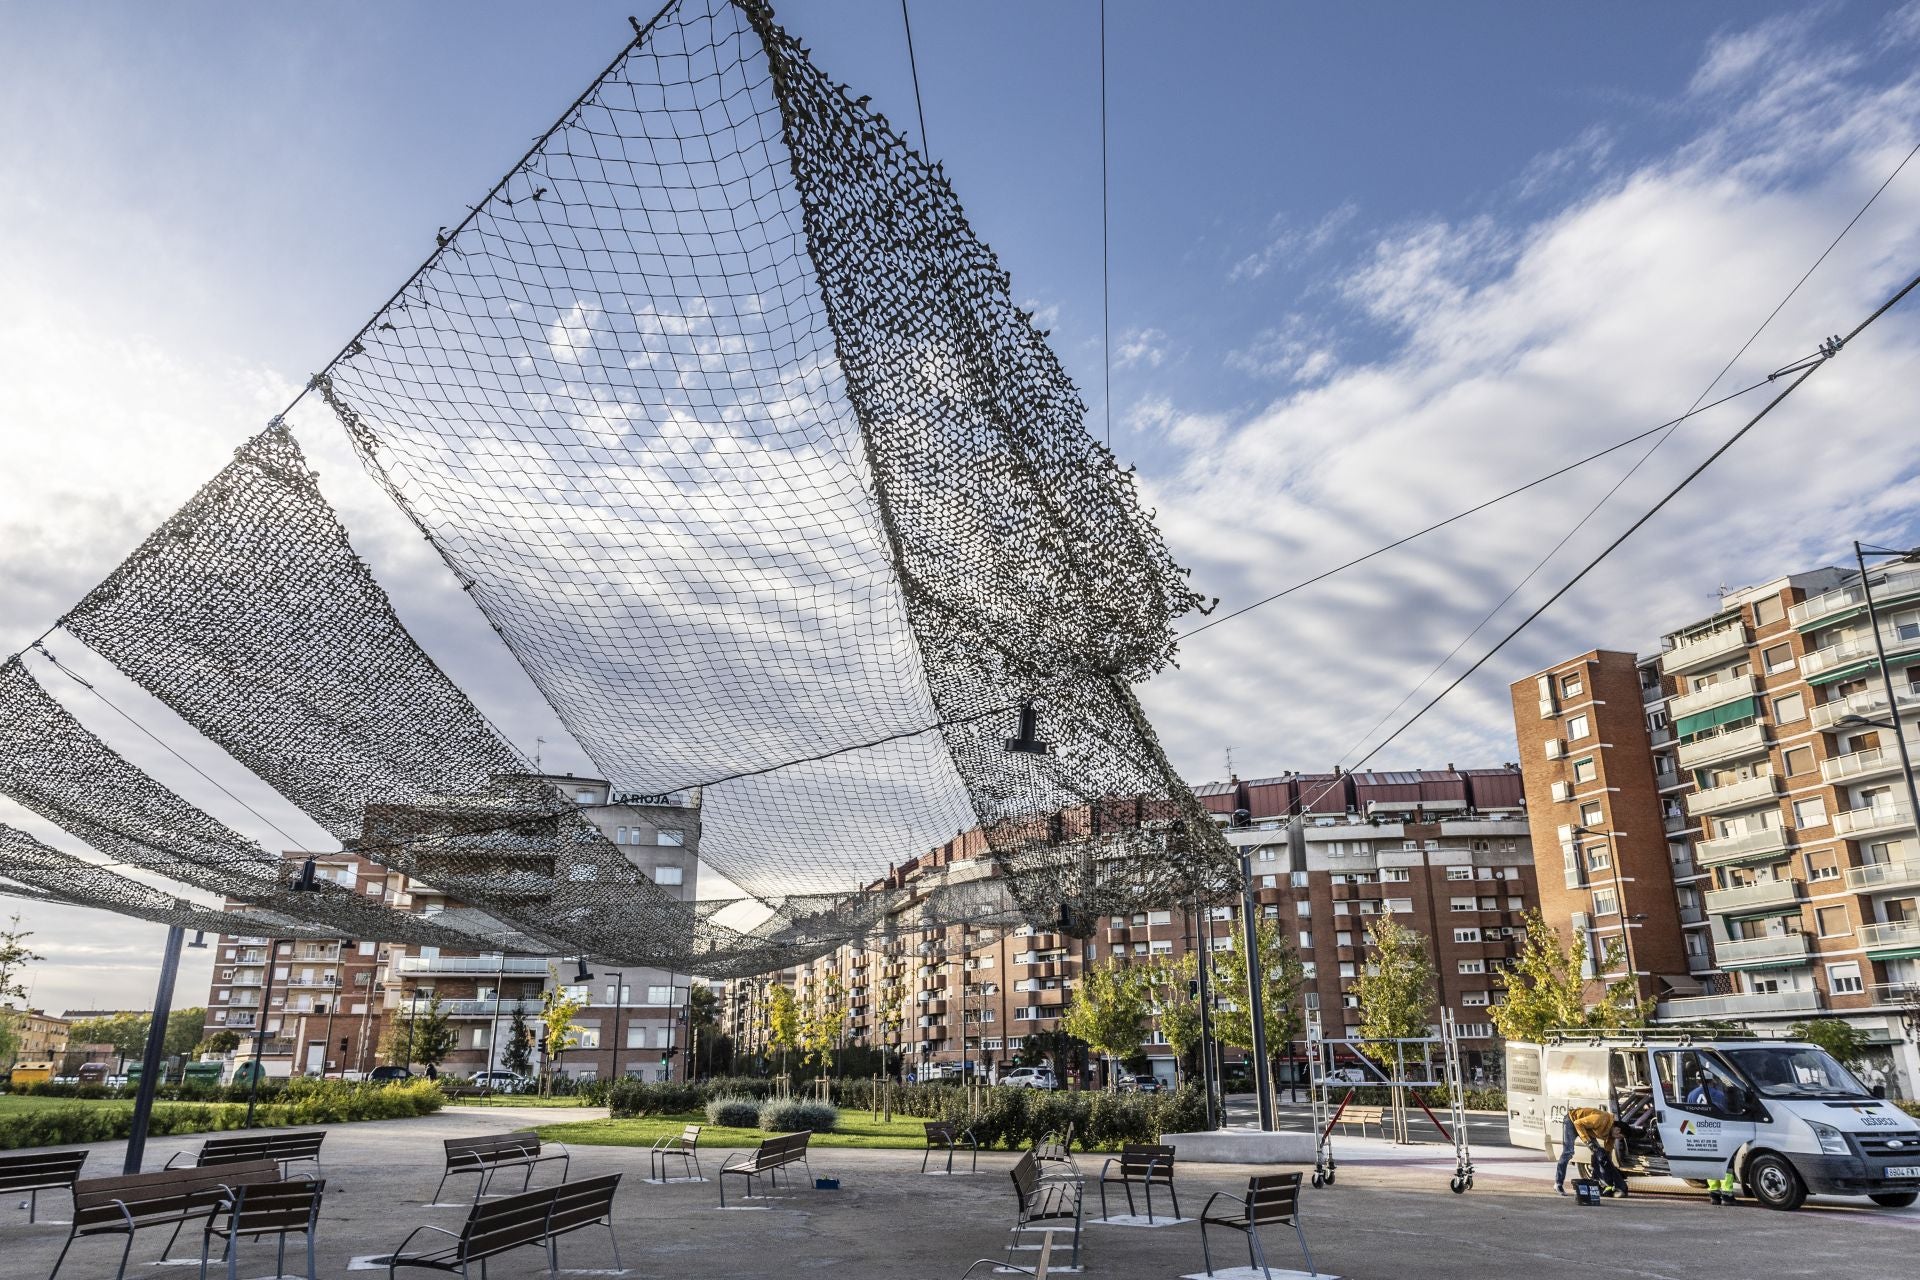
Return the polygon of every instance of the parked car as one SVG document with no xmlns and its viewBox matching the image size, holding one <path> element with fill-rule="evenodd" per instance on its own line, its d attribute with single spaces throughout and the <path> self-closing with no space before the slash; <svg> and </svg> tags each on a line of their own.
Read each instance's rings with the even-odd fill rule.
<svg viewBox="0 0 1920 1280">
<path fill-rule="evenodd" d="M 526 1092 L 531 1088 L 533 1082 L 510 1071 L 504 1070 L 490 1070 L 475 1073 L 471 1081 L 475 1087 L 488 1088 L 495 1092 L 516 1094 Z"/>
<path fill-rule="evenodd" d="M 1123 1076 L 1120 1083 L 1122 1090 L 1146 1093 L 1160 1092 L 1167 1085 L 1157 1076 L 1150 1073 Z"/>
<path fill-rule="evenodd" d="M 385 1065 L 376 1067 L 369 1073 L 367 1078 L 371 1081 L 385 1083 L 405 1080 L 413 1078 L 414 1074 L 410 1069 L 400 1066 Z"/>
<path fill-rule="evenodd" d="M 1018 1067 L 999 1078 L 1002 1085 L 1050 1090 L 1057 1089 L 1057 1083 L 1050 1068 L 1040 1067 Z"/>
</svg>

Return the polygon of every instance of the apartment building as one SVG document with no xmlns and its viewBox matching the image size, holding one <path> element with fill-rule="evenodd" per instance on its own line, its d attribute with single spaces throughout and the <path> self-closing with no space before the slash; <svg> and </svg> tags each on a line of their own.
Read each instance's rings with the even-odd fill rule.
<svg viewBox="0 0 1920 1280">
<path fill-rule="evenodd" d="M 11 1058 L 5 1065 L 11 1067 L 14 1062 L 32 1063 L 60 1061 L 67 1052 L 70 1019 L 50 1015 L 39 1009 L 18 1010 L 10 1006 L 0 1007 L 0 1017 L 6 1020 L 15 1038 Z"/>
<path fill-rule="evenodd" d="M 685 1041 L 689 976 L 650 969 L 612 970 L 571 957 L 539 957 L 360 941 L 318 942 L 223 936 L 219 941 L 208 1005 L 208 1031 L 231 1028 L 244 1034 L 243 1057 L 252 1055 L 256 1028 L 264 1036 L 260 1057 L 269 1074 L 363 1073 L 379 1063 L 378 1048 L 387 1021 L 430 1007 L 436 999 L 455 1028 L 455 1048 L 439 1069 L 460 1075 L 503 1066 L 503 1048 L 517 1012 L 536 1029 L 543 990 L 556 983 L 587 1005 L 575 1020 L 579 1044 L 551 1064 L 563 1074 L 585 1080 L 625 1073 L 652 1080 L 674 1078 Z M 563 775 L 550 778 L 642 872 L 680 898 L 690 900 L 698 887 L 699 794 L 647 795 L 616 792 L 608 781 Z M 431 914 L 461 904 L 433 886 L 352 854 L 316 855 L 317 874 L 399 909 Z"/>
<path fill-rule="evenodd" d="M 1283 923 L 1306 968 L 1305 1007 L 1331 1036 L 1358 1032 L 1360 1010 L 1352 989 L 1366 962 L 1366 926 L 1388 910 L 1427 940 L 1437 977 L 1436 1000 L 1454 1010 L 1469 1071 L 1496 1075 L 1500 1061 L 1488 1010 L 1499 998 L 1523 929 L 1523 913 L 1539 906 L 1520 773 L 1509 768 L 1286 776 L 1205 784 L 1195 791 L 1234 843 L 1252 851 L 1257 909 Z M 844 992 L 846 1042 L 884 1046 L 902 1053 L 906 1069 L 922 1071 L 962 1061 L 1006 1068 L 1027 1037 L 1057 1030 L 1084 969 L 1114 959 L 1141 963 L 1231 947 L 1240 911 L 1227 905 L 1199 913 L 1170 903 L 1162 908 L 1102 919 L 1087 939 L 1026 928 L 1003 932 L 960 926 L 917 927 L 908 914 L 888 936 L 843 949 L 794 971 L 798 999 Z M 984 842 L 973 831 L 895 869 L 891 881 L 900 888 L 985 855 Z M 1140 1048 L 1163 1078 L 1173 1076 L 1172 1052 L 1152 1029 Z M 1294 845 L 1304 846 L 1304 870 L 1292 867 Z M 1291 836 L 1287 820 L 1298 817 L 1300 836 Z"/>
<path fill-rule="evenodd" d="M 1514 707 L 1538 850 L 1557 850 L 1560 875 L 1542 865 L 1543 895 L 1556 922 L 1603 942 L 1627 924 L 1643 986 L 1667 1022 L 1727 1018 L 1776 1033 L 1799 1019 L 1834 1015 L 1853 1023 L 1871 1044 L 1867 1075 L 1901 1096 L 1920 1096 L 1920 1064 L 1901 1017 L 1920 1006 L 1920 854 L 1907 775 L 1893 729 L 1892 709 L 1907 723 L 1920 709 L 1920 562 L 1899 561 L 1868 574 L 1888 669 L 1883 678 L 1858 573 L 1823 568 L 1723 594 L 1718 611 L 1664 635 L 1658 654 L 1589 653 L 1514 685 Z M 1639 707 L 1627 695 L 1628 669 L 1639 682 Z"/>
</svg>

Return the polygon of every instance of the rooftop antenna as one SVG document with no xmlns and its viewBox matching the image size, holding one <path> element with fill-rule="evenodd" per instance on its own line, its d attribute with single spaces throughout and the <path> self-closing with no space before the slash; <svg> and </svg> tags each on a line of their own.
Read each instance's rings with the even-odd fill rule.
<svg viewBox="0 0 1920 1280">
<path fill-rule="evenodd" d="M 543 737 L 536 736 L 536 748 L 534 762 L 534 770 L 536 774 L 541 773 L 541 762 L 543 749 L 546 739 Z"/>
<path fill-rule="evenodd" d="M 1234 769 L 1233 754 L 1235 748 L 1231 746 L 1225 747 L 1225 761 L 1227 777 L 1231 780 L 1237 777 Z"/>
</svg>

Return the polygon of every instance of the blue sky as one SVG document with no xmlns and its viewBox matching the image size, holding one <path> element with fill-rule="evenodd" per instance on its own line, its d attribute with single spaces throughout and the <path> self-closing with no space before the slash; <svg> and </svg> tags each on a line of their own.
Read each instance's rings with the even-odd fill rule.
<svg viewBox="0 0 1920 1280">
<path fill-rule="evenodd" d="M 1169 538 L 1204 589 L 1235 605 L 1684 409 L 1920 136 L 1920 6 L 1889 4 L 1158 6 L 1109 5 L 1114 448 L 1140 471 Z M 319 9 L 209 4 L 0 5 L 1 182 L 0 428 L 13 464 L 0 470 L 0 650 L 32 638 L 172 509 L 337 349 L 626 38 L 624 6 L 342 5 Z M 1920 438 L 1911 418 L 1920 324 L 1894 314 L 1504 656 L 1377 762 L 1385 766 L 1511 759 L 1508 681 L 1593 645 L 1633 648 L 1711 609 L 1715 590 L 1830 561 L 1851 537 L 1911 538 Z M 1572 478 L 1423 545 L 1209 633 L 1145 693 L 1177 765 L 1194 779 L 1218 775 L 1228 746 L 1244 774 L 1352 763 L 1380 720 L 1620 474 L 1625 461 Z M 1101 418 L 1097 38 L 1092 4 L 918 3 L 912 8 L 929 135 L 981 234 L 995 246 Z M 523 745 L 561 731 L 321 414 L 294 419 L 329 493 L 423 640 Z M 1915 162 L 1729 377 L 1763 374 L 1852 322 L 1920 265 L 1920 162 Z M 777 10 L 821 62 L 919 139 L 897 4 L 790 0 Z M 1678 432 L 1496 622 L 1516 617 L 1733 427 L 1729 408 Z M 98 1004 L 142 962 L 68 937 L 69 1004 Z"/>
</svg>

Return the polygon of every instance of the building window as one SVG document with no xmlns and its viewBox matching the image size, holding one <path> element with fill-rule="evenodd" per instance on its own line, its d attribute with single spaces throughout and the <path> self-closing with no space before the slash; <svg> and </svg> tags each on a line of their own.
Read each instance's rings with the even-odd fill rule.
<svg viewBox="0 0 1920 1280">
<path fill-rule="evenodd" d="M 1615 891 L 1612 887 L 1595 888 L 1592 895 L 1593 911 L 1595 917 L 1618 914 L 1618 903 Z"/>
<path fill-rule="evenodd" d="M 1477 899 L 1473 897 L 1451 897 L 1450 902 L 1450 910 L 1454 912 L 1477 911 Z"/>
<path fill-rule="evenodd" d="M 651 985 L 646 988 L 647 995 L 646 1004 L 652 1006 L 667 1006 L 673 1004 L 673 990 L 671 986 L 665 985 Z"/>
<path fill-rule="evenodd" d="M 1795 692 L 1773 699 L 1773 714 L 1775 723 L 1781 725 L 1798 722 L 1806 718 L 1806 709 L 1804 693 Z"/>
<path fill-rule="evenodd" d="M 1588 736 L 1590 732 L 1590 723 L 1589 718 L 1585 713 L 1571 717 L 1568 721 L 1566 735 L 1569 740 L 1577 740 Z"/>
<path fill-rule="evenodd" d="M 1785 606 L 1777 596 L 1756 601 L 1753 606 L 1753 619 L 1756 627 L 1767 627 L 1781 622 L 1785 616 Z"/>
<path fill-rule="evenodd" d="M 1451 881 L 1466 880 L 1472 879 L 1473 871 L 1472 867 L 1463 867 L 1456 866 L 1446 868 L 1446 878 Z"/>
<path fill-rule="evenodd" d="M 1489 993 L 1485 991 L 1467 991 L 1461 993 L 1461 1007 L 1487 1007 L 1490 1002 Z"/>
<path fill-rule="evenodd" d="M 1458 943 L 1471 943 L 1481 941 L 1481 930 L 1476 927 L 1465 927 L 1453 929 L 1453 942 Z"/>
<path fill-rule="evenodd" d="M 1463 975 L 1471 975 L 1482 974 L 1486 972 L 1484 959 L 1464 959 L 1457 962 L 1457 972 Z"/>
<path fill-rule="evenodd" d="M 1773 674 L 1790 669 L 1795 665 L 1791 645 L 1784 643 L 1766 648 L 1762 655 L 1764 671 L 1768 674 Z"/>
<path fill-rule="evenodd" d="M 1383 868 L 1380 873 L 1382 882 L 1410 882 L 1410 870 L 1406 868 Z"/>
<path fill-rule="evenodd" d="M 1312 980 L 1317 978 L 1317 962 L 1310 961 L 1306 961 L 1301 963 L 1301 975 L 1303 979 Z"/>
<path fill-rule="evenodd" d="M 577 1028 L 578 1043 L 576 1047 L 582 1049 L 595 1050 L 600 1047 L 600 1031 L 596 1028 Z"/>
<path fill-rule="evenodd" d="M 1312 913 L 1312 906 L 1310 901 L 1306 899 L 1300 899 L 1295 903 L 1296 915 L 1303 918 L 1310 917 Z M 1346 905 L 1343 903 L 1338 903 L 1336 907 Z"/>
<path fill-rule="evenodd" d="M 1585 783 L 1591 783 L 1597 779 L 1597 765 L 1594 757 L 1588 757 L 1576 762 L 1573 767 L 1573 775 L 1576 782 Z"/>
<path fill-rule="evenodd" d="M 1575 673 L 1561 677 L 1561 690 L 1564 698 L 1571 699 L 1579 696 L 1585 691 L 1581 674 Z"/>
<path fill-rule="evenodd" d="M 654 870 L 653 877 L 656 883 L 663 886 L 678 886 L 684 884 L 684 869 L 676 865 L 659 865 Z"/>
<path fill-rule="evenodd" d="M 1830 851 L 1808 856 L 1809 879 L 1815 882 L 1839 879 L 1840 872 L 1835 857 Z"/>
<path fill-rule="evenodd" d="M 1851 933 L 1846 907 L 1837 905 L 1816 910 L 1815 916 L 1818 933 L 1820 937 L 1834 937 Z"/>
<path fill-rule="evenodd" d="M 655 842 L 657 846 L 678 847 L 683 847 L 685 842 L 684 831 L 677 829 L 663 829 L 656 831 Z"/>
<path fill-rule="evenodd" d="M 1351 947 L 1353 944 L 1353 934 L 1349 931 L 1336 931 L 1336 947 Z"/>
<path fill-rule="evenodd" d="M 628 843 L 628 828 L 624 826 L 620 826 L 616 828 L 614 840 L 617 845 L 624 845 Z"/>
<path fill-rule="evenodd" d="M 1171 923 L 1171 910 L 1153 910 L 1148 913 L 1148 925 L 1167 925 Z"/>
<path fill-rule="evenodd" d="M 1311 931 L 1301 930 L 1298 934 L 1298 948 L 1303 951 L 1311 950 L 1313 945 Z M 1230 949 L 1233 940 L 1227 938 L 1225 948 L 1218 944 L 1223 940 L 1215 939 L 1215 949 Z"/>
<path fill-rule="evenodd" d="M 1783 753 L 1784 772 L 1788 775 L 1798 775 L 1812 772 L 1815 766 L 1814 753 L 1810 747 L 1800 746 L 1788 750 Z"/>
<path fill-rule="evenodd" d="M 1304 889 L 1308 887 L 1309 881 L 1307 871 L 1295 871 L 1290 873 L 1290 886 L 1296 889 Z"/>
<path fill-rule="evenodd" d="M 1845 962 L 1826 965 L 1826 970 L 1829 992 L 1834 995 L 1847 995 L 1860 994 L 1865 990 L 1859 962 Z"/>
<path fill-rule="evenodd" d="M 1828 825 L 1828 818 L 1824 798 L 1818 796 L 1794 802 L 1793 808 L 1795 826 L 1803 829 Z"/>
<path fill-rule="evenodd" d="M 1585 853 L 1587 867 L 1590 872 L 1605 870 L 1611 868 L 1611 849 L 1607 842 L 1601 841 L 1586 846 Z"/>
</svg>

